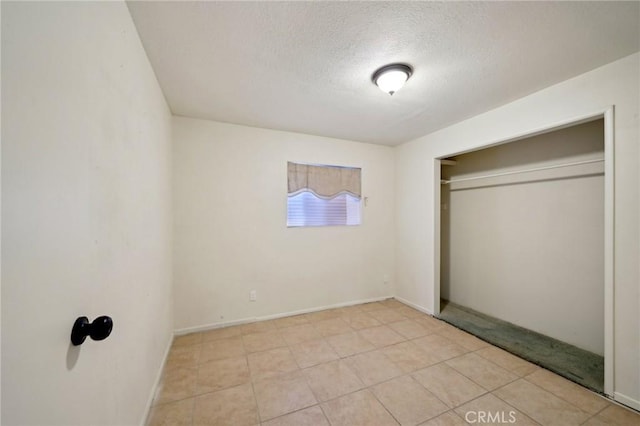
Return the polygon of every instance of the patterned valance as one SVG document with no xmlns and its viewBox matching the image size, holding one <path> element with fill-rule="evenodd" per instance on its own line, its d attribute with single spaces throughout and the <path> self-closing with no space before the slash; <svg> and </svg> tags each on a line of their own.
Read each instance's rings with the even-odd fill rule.
<svg viewBox="0 0 640 426">
<path fill-rule="evenodd" d="M 288 195 L 292 196 L 304 191 L 311 191 L 316 195 L 323 198 L 332 198 L 343 193 L 347 193 L 355 197 L 361 198 L 361 169 L 357 168 L 319 165 L 311 165 L 288 162 Z"/>
</svg>

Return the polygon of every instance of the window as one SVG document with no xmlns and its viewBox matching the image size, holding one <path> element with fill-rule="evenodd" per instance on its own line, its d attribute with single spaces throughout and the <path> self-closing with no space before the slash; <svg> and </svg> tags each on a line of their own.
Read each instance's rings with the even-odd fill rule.
<svg viewBox="0 0 640 426">
<path fill-rule="evenodd" d="M 317 165 L 309 165 L 288 162 L 288 171 L 287 227 L 357 225 L 361 224 L 361 169 L 357 168 Z"/>
</svg>

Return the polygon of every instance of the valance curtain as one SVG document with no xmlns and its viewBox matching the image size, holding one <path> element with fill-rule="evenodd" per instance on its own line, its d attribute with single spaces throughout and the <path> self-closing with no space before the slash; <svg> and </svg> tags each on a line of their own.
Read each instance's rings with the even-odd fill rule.
<svg viewBox="0 0 640 426">
<path fill-rule="evenodd" d="M 340 194 L 347 193 L 359 199 L 361 196 L 361 168 L 310 165 L 288 162 L 288 195 L 293 196 L 305 191 L 310 191 L 320 198 L 329 199 L 333 198 Z"/>
</svg>

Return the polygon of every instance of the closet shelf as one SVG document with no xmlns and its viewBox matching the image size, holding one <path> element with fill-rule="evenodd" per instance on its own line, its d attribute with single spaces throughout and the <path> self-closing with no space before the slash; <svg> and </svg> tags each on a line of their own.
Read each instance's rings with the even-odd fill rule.
<svg viewBox="0 0 640 426">
<path fill-rule="evenodd" d="M 482 179 L 505 176 L 509 175 L 539 171 L 574 166 L 595 163 L 600 162 L 604 162 L 604 159 L 594 159 L 592 160 L 588 160 L 554 165 L 541 167 L 522 170 L 509 171 L 505 172 L 486 175 L 464 178 L 448 180 L 441 180 L 441 184 L 448 184 L 452 183 Z"/>
</svg>

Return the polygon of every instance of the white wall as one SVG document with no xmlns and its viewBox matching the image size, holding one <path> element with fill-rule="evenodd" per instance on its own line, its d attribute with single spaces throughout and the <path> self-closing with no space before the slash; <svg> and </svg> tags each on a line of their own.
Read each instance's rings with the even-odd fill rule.
<svg viewBox="0 0 640 426">
<path fill-rule="evenodd" d="M 141 423 L 172 332 L 171 280 L 171 170 L 170 113 L 124 3 L 2 3 L 2 383 L 2 425 L 133 425 Z M 92 319 L 103 314 L 111 315 L 115 324 L 110 338 L 99 343 L 89 339 L 80 347 L 70 346 L 70 331 L 76 317 L 85 315 Z"/>
<path fill-rule="evenodd" d="M 442 298 L 558 339 L 598 354 L 604 355 L 604 162 L 454 183 L 441 186 L 441 294 Z M 598 120 L 538 136 L 457 156 L 455 166 L 442 166 L 444 179 L 459 179 L 604 158 L 604 120 Z"/>
<path fill-rule="evenodd" d="M 174 157 L 174 287 L 176 329 L 188 329 L 392 295 L 395 266 L 394 257 L 394 150 L 389 147 L 184 118 L 173 117 Z M 368 198 L 368 205 L 363 208 L 363 225 L 347 227 L 291 228 L 286 227 L 287 161 L 306 163 L 362 167 L 362 195 Z M 249 291 L 257 290 L 257 302 L 249 302 Z M 382 278 L 389 275 L 389 283 L 385 285 Z"/>
<path fill-rule="evenodd" d="M 396 153 L 396 196 L 397 262 L 396 291 L 399 296 L 417 305 L 430 309 L 434 304 L 434 238 L 435 234 L 434 201 L 434 158 L 468 150 L 500 141 L 579 116 L 587 115 L 615 104 L 615 363 L 614 385 L 617 399 L 640 409 L 640 339 L 637 320 L 640 316 L 640 285 L 638 263 L 640 257 L 639 170 L 639 126 L 638 122 L 639 102 L 639 53 L 630 56 L 498 108 L 399 146 Z"/>
</svg>

